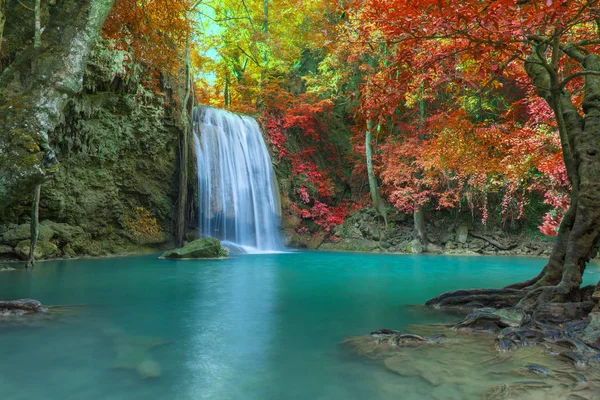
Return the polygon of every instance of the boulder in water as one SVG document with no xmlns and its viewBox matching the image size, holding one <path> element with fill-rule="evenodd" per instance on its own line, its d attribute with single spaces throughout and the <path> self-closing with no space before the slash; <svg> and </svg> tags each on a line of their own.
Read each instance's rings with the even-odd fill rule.
<svg viewBox="0 0 600 400">
<path fill-rule="evenodd" d="M 20 316 L 25 314 L 45 312 L 48 310 L 38 301 L 33 299 L 17 299 L 19 300 L 0 301 L 0 317 L 13 316 Z"/>
<path fill-rule="evenodd" d="M 192 241 L 181 248 L 170 250 L 162 254 L 160 258 L 173 259 L 195 259 L 218 258 L 222 258 L 227 256 L 225 249 L 221 246 L 221 242 L 217 239 L 213 238 L 203 238 Z"/>
</svg>

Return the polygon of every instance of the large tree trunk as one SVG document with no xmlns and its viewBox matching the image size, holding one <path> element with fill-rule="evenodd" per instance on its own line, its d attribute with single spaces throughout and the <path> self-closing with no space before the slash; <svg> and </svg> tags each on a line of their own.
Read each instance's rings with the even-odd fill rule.
<svg viewBox="0 0 600 400">
<path fill-rule="evenodd" d="M 48 136 L 62 120 L 64 108 L 70 96 L 80 91 L 89 53 L 95 43 L 106 17 L 112 6 L 113 0 L 58 0 L 50 8 L 50 20 L 43 33 L 41 46 L 37 49 L 27 49 L 8 67 L 0 77 L 0 88 L 2 92 L 0 99 L 0 180 L 0 210 L 25 194 L 30 192 L 56 169 L 57 163 L 54 152 L 49 144 Z"/>
<path fill-rule="evenodd" d="M 367 128 L 365 138 L 365 149 L 367 169 L 368 179 L 371 198 L 374 208 L 383 217 L 386 227 L 387 225 L 387 211 L 380 195 L 377 181 L 374 174 L 372 158 L 373 156 L 371 143 L 373 126 L 372 122 L 369 118 L 367 121 Z"/>
</svg>

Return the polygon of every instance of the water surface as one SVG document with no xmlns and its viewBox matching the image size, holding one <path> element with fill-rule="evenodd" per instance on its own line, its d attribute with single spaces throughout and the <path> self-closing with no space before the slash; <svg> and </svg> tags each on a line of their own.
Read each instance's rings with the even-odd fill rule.
<svg viewBox="0 0 600 400">
<path fill-rule="evenodd" d="M 0 324 L 0 399 L 14 399 L 356 399 L 428 398 L 432 388 L 423 380 L 398 376 L 358 358 L 338 344 L 345 338 L 383 327 L 401 329 L 408 324 L 449 321 L 455 317 L 405 306 L 419 304 L 443 291 L 475 287 L 498 287 L 536 275 L 546 260 L 530 258 L 382 255 L 335 253 L 291 253 L 240 256 L 226 260 L 194 261 L 157 260 L 156 256 L 111 259 L 43 262 L 32 272 L 21 271 L 3 272 L 0 276 L 0 296 L 4 299 L 31 297 L 51 305 L 84 305 L 74 308 L 80 315 L 36 322 L 33 326 Z M 593 267 L 586 273 L 585 284 L 596 283 L 600 277 L 599 268 Z"/>
</svg>

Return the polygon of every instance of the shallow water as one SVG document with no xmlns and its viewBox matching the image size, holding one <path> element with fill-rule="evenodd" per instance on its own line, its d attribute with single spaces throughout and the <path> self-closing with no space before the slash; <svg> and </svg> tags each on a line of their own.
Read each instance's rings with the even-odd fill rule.
<svg viewBox="0 0 600 400">
<path fill-rule="evenodd" d="M 544 263 L 543 259 L 488 257 L 408 256 L 331 253 L 291 253 L 239 256 L 228 260 L 188 261 L 159 260 L 154 256 L 112 259 L 44 262 L 31 272 L 21 271 L 3 272 L 0 276 L 0 294 L 3 299 L 33 297 L 48 305 L 81 305 L 61 311 L 55 319 L 30 320 L 31 326 L 3 322 L 0 326 L 0 399 L 362 399 L 429 398 L 433 387 L 421 378 L 399 376 L 359 358 L 339 343 L 349 336 L 360 335 L 382 326 L 401 330 L 409 324 L 450 321 L 456 317 L 405 305 L 420 304 L 443 291 L 474 287 L 497 287 L 536 275 Z M 584 282 L 591 285 L 600 279 L 600 270 L 591 267 Z"/>
</svg>

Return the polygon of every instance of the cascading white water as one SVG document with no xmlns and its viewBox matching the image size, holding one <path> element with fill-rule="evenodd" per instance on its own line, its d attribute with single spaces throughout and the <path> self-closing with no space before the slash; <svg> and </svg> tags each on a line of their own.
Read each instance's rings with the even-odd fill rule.
<svg viewBox="0 0 600 400">
<path fill-rule="evenodd" d="M 201 235 L 219 238 L 236 251 L 255 252 L 280 251 L 284 248 L 280 232 L 280 205 L 275 177 L 269 154 L 258 123 L 253 118 L 206 106 L 200 106 L 193 109 L 193 122 L 198 168 L 198 183 L 199 219 Z"/>
</svg>

